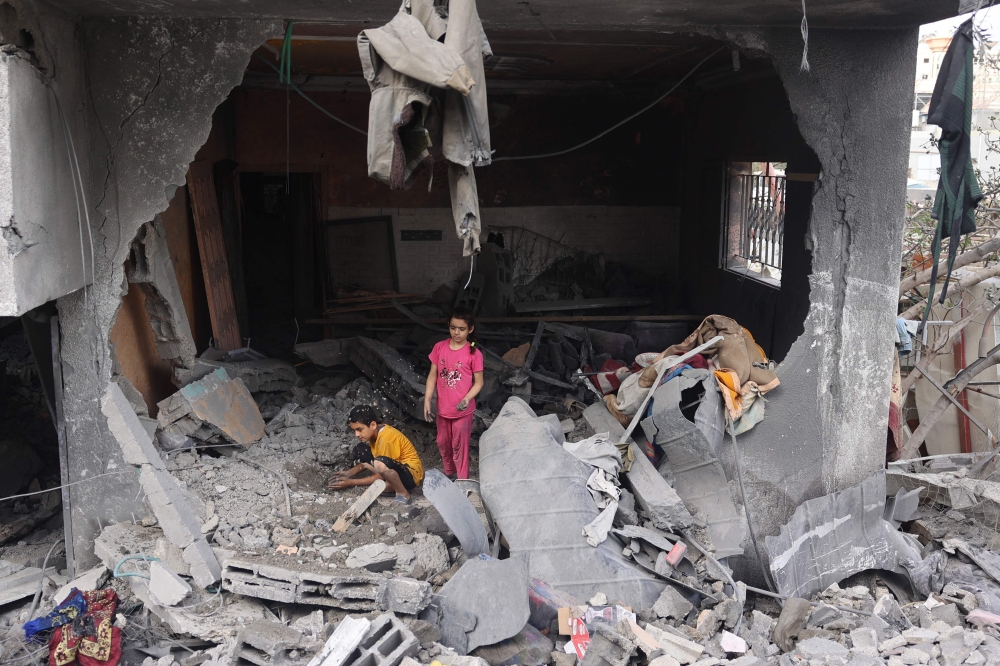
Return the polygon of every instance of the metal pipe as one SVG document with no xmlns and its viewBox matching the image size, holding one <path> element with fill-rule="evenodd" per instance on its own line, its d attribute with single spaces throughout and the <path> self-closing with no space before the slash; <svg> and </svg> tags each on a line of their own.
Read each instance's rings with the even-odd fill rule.
<svg viewBox="0 0 1000 666">
<path fill-rule="evenodd" d="M 991 326 L 996 315 L 1000 309 L 1000 301 L 994 308 L 986 318 L 978 345 L 978 352 L 979 358 L 986 358 L 989 352 L 988 341 L 986 334 L 989 327 Z"/>
</svg>

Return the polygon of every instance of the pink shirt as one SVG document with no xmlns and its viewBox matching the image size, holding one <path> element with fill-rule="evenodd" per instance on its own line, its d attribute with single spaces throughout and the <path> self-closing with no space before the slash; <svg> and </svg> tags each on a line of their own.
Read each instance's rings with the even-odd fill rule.
<svg viewBox="0 0 1000 666">
<path fill-rule="evenodd" d="M 429 360 L 438 367 L 437 388 L 437 411 L 439 416 L 446 418 L 458 418 L 471 415 L 475 409 L 475 400 L 472 400 L 466 410 L 459 412 L 456 407 L 471 389 L 474 383 L 474 373 L 483 371 L 483 354 L 476 348 L 471 355 L 468 343 L 458 350 L 451 350 L 449 339 L 436 343 L 429 356 Z"/>
</svg>

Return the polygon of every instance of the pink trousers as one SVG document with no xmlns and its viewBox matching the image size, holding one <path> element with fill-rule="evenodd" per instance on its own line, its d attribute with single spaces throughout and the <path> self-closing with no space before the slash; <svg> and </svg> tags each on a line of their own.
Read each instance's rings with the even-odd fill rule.
<svg viewBox="0 0 1000 666">
<path fill-rule="evenodd" d="M 455 476 L 459 479 L 469 479 L 469 450 L 474 414 L 470 413 L 469 415 L 454 419 L 445 418 L 440 416 L 437 417 L 437 437 L 436 441 L 443 463 L 445 474 L 451 476 Z"/>
</svg>

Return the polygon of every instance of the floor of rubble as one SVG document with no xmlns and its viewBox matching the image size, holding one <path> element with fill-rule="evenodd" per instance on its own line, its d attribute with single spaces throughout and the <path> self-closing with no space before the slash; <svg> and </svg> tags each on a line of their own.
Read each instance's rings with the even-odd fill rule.
<svg viewBox="0 0 1000 666">
<path fill-rule="evenodd" d="M 335 470 L 348 468 L 355 439 L 346 426 L 347 414 L 355 404 L 379 399 L 365 378 L 333 381 L 321 378 L 308 387 L 255 395 L 263 418 L 271 420 L 287 402 L 298 402 L 301 419 L 277 428 L 247 450 L 224 443 L 193 450 L 161 451 L 165 467 L 193 497 L 201 528 L 224 562 L 251 558 L 254 567 L 284 572 L 362 574 L 369 579 L 426 581 L 435 595 L 470 561 L 443 517 L 418 488 L 408 506 L 384 496 L 376 500 L 345 532 L 332 532 L 333 524 L 366 488 L 328 491 L 325 484 Z M 1000 664 L 1000 572 L 952 547 L 939 576 L 944 586 L 929 598 L 898 597 L 899 588 L 869 570 L 819 592 L 803 608 L 756 591 L 747 591 L 742 617 L 736 604 L 705 598 L 698 607 L 664 594 L 653 608 L 635 609 L 636 632 L 618 625 L 627 652 L 614 654 L 614 641 L 604 644 L 583 665 L 622 666 L 627 663 L 753 666 L 757 664 Z M 386 623 L 383 611 L 251 599 L 219 588 L 195 591 L 165 619 L 138 596 L 129 577 L 109 577 L 100 585 L 114 589 L 120 598 L 115 623 L 121 630 L 123 651 L 120 663 L 128 665 L 306 663 L 348 616 Z M 22 627 L 31 614 L 35 592 L 41 590 L 34 617 L 51 611 L 56 593 L 68 583 L 60 511 L 55 493 L 43 493 L 0 505 L 0 529 L 20 526 L 21 533 L 0 548 L 0 664 L 29 663 L 45 658 L 48 646 L 26 644 Z M 960 462 L 939 473 L 930 468 L 914 470 L 911 477 L 931 479 L 936 493 L 901 527 L 925 544 L 925 555 L 953 539 L 1000 555 L 1000 484 L 969 479 Z M 398 613 L 410 649 L 388 666 L 437 661 L 447 666 L 573 664 L 577 658 L 565 651 L 571 637 L 561 634 L 555 620 L 533 632 L 478 652 L 487 658 L 463 657 L 442 644 L 441 632 L 415 615 Z M 255 619 L 294 628 L 310 648 L 256 661 L 241 657 L 232 647 Z M 138 517 L 121 530 L 104 529 L 107 570 L 114 567 L 116 549 L 171 559 L 155 519 Z M 414 442 L 426 469 L 443 470 L 432 426 L 401 417 L 392 422 Z M 390 568 L 379 572 L 351 567 L 348 559 L 381 543 L 392 553 Z M 475 481 L 457 484 L 475 509 L 492 543 L 496 535 Z M 582 417 L 564 427 L 567 441 L 576 442 L 594 434 Z M 694 584 L 721 594 L 726 584 L 706 574 L 703 559 Z M 3 582 L 44 566 L 46 571 L 15 589 Z M 473 438 L 471 478 L 479 478 L 478 436 Z M 133 560 L 121 573 L 148 573 L 149 563 Z M 959 485 L 974 499 L 966 505 L 952 506 Z M 58 477 L 39 476 L 42 489 L 57 486 Z M 649 529 L 654 527 L 640 508 L 637 522 Z M 649 635 L 659 643 L 656 650 L 645 650 Z M 580 600 L 584 606 L 616 600 Z M 596 646 L 608 632 L 590 635 Z M 735 653 L 732 640 L 745 641 Z M 502 562 L 508 551 L 497 548 Z"/>
</svg>

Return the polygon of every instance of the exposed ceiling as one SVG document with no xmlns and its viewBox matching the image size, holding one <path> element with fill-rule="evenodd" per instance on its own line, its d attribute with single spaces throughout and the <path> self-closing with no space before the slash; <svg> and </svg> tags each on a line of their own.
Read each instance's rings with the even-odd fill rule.
<svg viewBox="0 0 1000 666">
<path fill-rule="evenodd" d="M 624 0 L 610 4 L 607 0 L 491 0 L 479 3 L 479 11 L 487 29 L 541 29 L 547 31 L 598 29 L 605 30 L 653 31 L 674 29 L 697 25 L 741 25 L 798 26 L 802 16 L 802 0 Z M 399 8 L 398 0 L 185 0 L 50 0 L 54 4 L 77 16 L 162 15 L 231 18 L 262 17 L 377 25 L 387 22 Z M 810 27 L 865 28 L 886 28 L 912 26 L 947 18 L 957 13 L 959 0 L 805 0 Z"/>
<path fill-rule="evenodd" d="M 720 47 L 721 43 L 709 37 L 687 34 L 649 34 L 638 40 L 618 33 L 592 32 L 557 35 L 557 41 L 552 41 L 547 32 L 497 30 L 488 35 L 493 53 L 484 63 L 490 80 L 529 80 L 572 81 L 665 79 L 688 70 L 697 62 Z M 292 42 L 292 62 L 295 74 L 306 77 L 356 77 L 362 75 L 356 41 L 360 27 L 307 24 L 295 24 Z M 268 76 L 273 74 L 284 38 L 268 39 L 248 66 L 251 72 Z M 732 55 L 724 52 L 717 60 L 732 70 Z"/>
</svg>

